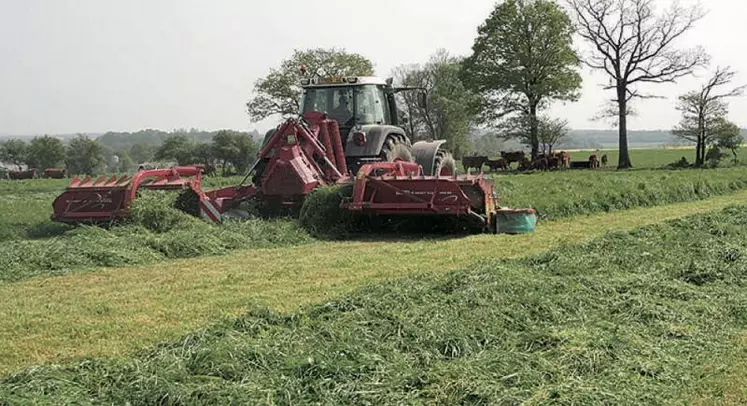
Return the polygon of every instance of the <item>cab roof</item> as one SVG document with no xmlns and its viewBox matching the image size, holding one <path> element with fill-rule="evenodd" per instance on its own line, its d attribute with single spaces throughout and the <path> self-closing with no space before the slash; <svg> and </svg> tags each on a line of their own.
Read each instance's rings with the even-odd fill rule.
<svg viewBox="0 0 747 406">
<path fill-rule="evenodd" d="M 368 84 L 381 85 L 387 85 L 388 83 L 386 79 L 372 76 L 347 76 L 343 77 L 325 77 L 302 79 L 301 82 L 301 87 L 318 87 L 339 86 L 362 85 Z"/>
</svg>

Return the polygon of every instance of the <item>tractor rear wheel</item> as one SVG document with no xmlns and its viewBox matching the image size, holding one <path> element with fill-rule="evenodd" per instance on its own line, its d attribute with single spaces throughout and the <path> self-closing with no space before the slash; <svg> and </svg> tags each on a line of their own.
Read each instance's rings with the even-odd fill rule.
<svg viewBox="0 0 747 406">
<path fill-rule="evenodd" d="M 456 163 L 451 153 L 445 151 L 439 148 L 437 152 L 435 157 L 434 168 L 434 175 L 447 176 L 453 176 L 456 172 Z"/>
</svg>

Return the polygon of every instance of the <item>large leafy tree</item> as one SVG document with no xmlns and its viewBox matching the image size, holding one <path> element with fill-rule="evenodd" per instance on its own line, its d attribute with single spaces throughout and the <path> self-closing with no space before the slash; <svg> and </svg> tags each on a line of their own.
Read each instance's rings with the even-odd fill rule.
<svg viewBox="0 0 747 406">
<path fill-rule="evenodd" d="M 706 159 L 706 149 L 714 143 L 719 135 L 733 130 L 727 120 L 728 110 L 727 98 L 737 96 L 743 93 L 745 86 L 735 87 L 725 91 L 723 87 L 729 84 L 737 73 L 728 67 L 724 68 L 717 68 L 712 77 L 698 90 L 687 92 L 679 97 L 677 109 L 682 112 L 682 118 L 680 122 L 672 131 L 673 135 L 696 144 L 696 153 L 695 166 L 703 166 Z"/>
<path fill-rule="evenodd" d="M 514 120 L 517 115 L 529 118 L 529 138 L 532 156 L 536 157 L 539 151 L 538 124 L 538 111 L 554 100 L 577 100 L 582 79 L 575 69 L 581 62 L 572 47 L 573 30 L 571 20 L 552 0 L 506 0 L 496 6 L 491 14 L 478 30 L 478 35 L 472 48 L 473 52 L 465 61 L 464 77 L 467 85 L 481 96 L 480 113 L 486 122 L 502 124 L 503 119 Z"/>
<path fill-rule="evenodd" d="M 73 174 L 82 174 L 93 175 L 97 173 L 101 170 L 106 167 L 107 161 L 104 149 L 98 141 L 81 134 L 79 134 L 68 143 L 65 161 L 68 171 Z"/>
<path fill-rule="evenodd" d="M 275 115 L 290 116 L 297 114 L 300 107 L 300 80 L 304 77 L 333 76 L 374 75 L 373 63 L 361 54 L 347 52 L 343 49 L 331 48 L 332 49 L 316 48 L 308 50 L 295 50 L 291 57 L 282 61 L 278 68 L 273 68 L 268 75 L 257 80 L 254 85 L 254 96 L 247 104 L 248 112 L 252 121 L 259 121 Z"/>
<path fill-rule="evenodd" d="M 618 169 L 632 168 L 627 141 L 627 117 L 630 113 L 629 104 L 634 98 L 653 97 L 639 92 L 636 88 L 640 84 L 671 83 L 684 76 L 691 74 L 695 68 L 707 64 L 708 56 L 699 48 L 681 50 L 676 47 L 677 40 L 690 30 L 703 14 L 697 6 L 686 10 L 675 1 L 669 9 L 659 15 L 654 12 L 654 0 L 566 0 L 571 11 L 578 33 L 591 47 L 592 51 L 588 57 L 583 58 L 586 65 L 606 73 L 610 80 L 608 88 L 614 91 L 619 134 L 619 156 Z"/>
<path fill-rule="evenodd" d="M 49 168 L 55 168 L 65 160 L 66 154 L 65 146 L 61 140 L 57 138 L 46 135 L 40 137 L 36 137 L 30 142 L 27 153 L 26 163 L 29 168 L 35 168 L 42 170 Z"/>
<path fill-rule="evenodd" d="M 19 170 L 26 161 L 28 146 L 26 142 L 20 139 L 10 139 L 0 144 L 0 161 L 12 164 L 17 166 Z"/>
</svg>

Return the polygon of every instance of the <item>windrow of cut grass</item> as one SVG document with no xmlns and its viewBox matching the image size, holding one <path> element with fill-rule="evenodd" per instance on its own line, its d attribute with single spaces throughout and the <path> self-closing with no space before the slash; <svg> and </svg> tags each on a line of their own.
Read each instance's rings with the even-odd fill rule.
<svg viewBox="0 0 747 406">
<path fill-rule="evenodd" d="M 671 171 L 667 170 L 650 170 L 610 172 L 604 171 L 574 170 L 526 175 L 494 175 L 495 183 L 500 205 L 512 207 L 530 207 L 536 209 L 540 219 L 547 220 L 599 212 L 605 212 L 688 201 L 700 200 L 729 193 L 747 188 L 747 172 L 742 168 Z"/>
<path fill-rule="evenodd" d="M 513 261 L 487 260 L 458 272 L 414 276 L 366 288 L 347 296 L 285 315 L 259 308 L 240 318 L 227 321 L 129 357 L 86 360 L 71 366 L 32 368 L 0 380 L 0 399 L 8 404 L 55 403 L 98 404 L 529 404 L 681 404 L 692 398 L 711 399 L 722 397 L 729 371 L 735 366 L 747 318 L 747 206 L 733 206 L 723 211 L 685 218 L 624 233 L 614 233 L 582 245 L 566 245 L 543 254 Z"/>
<path fill-rule="evenodd" d="M 281 219 L 269 221 L 255 219 L 238 222 L 228 222 L 219 226 L 212 225 L 178 210 L 173 206 L 177 194 L 161 191 L 146 191 L 133 205 L 133 215 L 130 224 L 108 228 L 92 226 L 81 226 L 54 238 L 34 240 L 17 240 L 5 241 L 0 247 L 0 282 L 13 282 L 39 275 L 58 275 L 80 270 L 94 268 L 146 264 L 171 259 L 223 254 L 239 248 L 264 248 L 306 243 L 312 241 L 311 237 L 296 225 L 296 221 Z"/>
</svg>

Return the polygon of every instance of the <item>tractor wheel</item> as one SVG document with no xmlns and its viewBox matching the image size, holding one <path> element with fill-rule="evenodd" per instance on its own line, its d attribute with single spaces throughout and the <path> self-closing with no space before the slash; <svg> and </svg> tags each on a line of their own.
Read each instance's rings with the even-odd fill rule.
<svg viewBox="0 0 747 406">
<path fill-rule="evenodd" d="M 392 134 L 387 136 L 383 146 L 381 154 L 383 161 L 392 162 L 398 159 L 410 162 L 412 162 L 413 158 L 410 145 L 406 138 L 397 134 Z"/>
<path fill-rule="evenodd" d="M 434 175 L 447 176 L 453 176 L 456 172 L 456 163 L 451 153 L 447 152 L 443 150 L 439 149 L 436 154 L 434 166 Z"/>
</svg>

